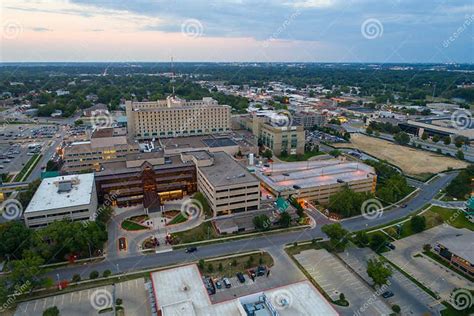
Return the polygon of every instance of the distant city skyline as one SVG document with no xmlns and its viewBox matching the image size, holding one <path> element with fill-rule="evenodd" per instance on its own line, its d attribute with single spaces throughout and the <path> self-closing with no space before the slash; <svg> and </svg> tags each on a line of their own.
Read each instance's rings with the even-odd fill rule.
<svg viewBox="0 0 474 316">
<path fill-rule="evenodd" d="M 258 1 L 236 0 L 204 1 L 155 1 L 137 0 L 123 1 L 89 0 L 51 1 L 4 0 L 0 6 L 1 26 L 0 61 L 7 62 L 50 61 L 169 62 L 173 56 L 176 62 L 200 61 L 234 62 L 365 62 L 388 63 L 474 63 L 474 6 L 471 1 L 461 0 L 454 3 L 440 0 L 428 1 L 394 0 L 379 1 L 373 0 L 289 0 Z"/>
</svg>

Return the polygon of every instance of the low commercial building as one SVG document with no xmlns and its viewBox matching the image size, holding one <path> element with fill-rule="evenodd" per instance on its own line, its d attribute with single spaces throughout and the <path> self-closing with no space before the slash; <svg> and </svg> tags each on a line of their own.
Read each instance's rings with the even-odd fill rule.
<svg viewBox="0 0 474 316">
<path fill-rule="evenodd" d="M 93 173 L 87 174 L 63 176 L 44 179 L 38 188 L 24 213 L 25 224 L 29 227 L 34 228 L 46 226 L 52 222 L 66 218 L 76 221 L 83 221 L 92 219 L 94 213 L 97 209 L 97 196 Z"/>
<path fill-rule="evenodd" d="M 204 194 L 209 202 L 210 207 L 215 216 L 221 216 L 250 211 L 258 210 L 260 205 L 260 188 L 258 179 L 246 169 L 225 152 L 221 152 L 209 153 L 205 151 L 194 151 L 196 152 L 182 153 L 183 161 L 191 161 L 197 166 L 197 174 L 198 190 Z"/>
<path fill-rule="evenodd" d="M 420 137 L 425 133 L 431 137 L 436 135 L 441 138 L 445 137 L 449 137 L 453 139 L 459 136 L 465 137 L 471 141 L 474 141 L 474 123 L 471 122 L 469 126 L 465 126 L 462 128 L 456 128 L 453 123 L 450 117 L 443 119 L 435 119 L 421 120 L 417 121 L 409 120 L 405 123 L 397 124 L 401 129 L 406 132 Z M 470 119 L 465 121 L 470 122 Z"/>
<path fill-rule="evenodd" d="M 317 289 L 308 281 L 299 282 L 279 287 L 213 304 L 210 299 L 197 265 L 194 264 L 152 273 L 151 278 L 155 305 L 153 309 L 161 316 L 180 315 L 192 316 L 217 315 L 254 316 L 260 315 L 279 316 L 308 315 L 308 314 L 333 316 L 338 314 L 331 305 Z M 215 284 L 208 284 L 209 287 Z"/>
<path fill-rule="evenodd" d="M 474 233 L 470 231 L 465 230 L 465 233 L 458 235 L 446 237 L 438 241 L 435 247 L 435 249 L 441 257 L 448 261 L 453 267 L 469 275 L 474 276 L 474 253 L 472 250 L 472 243 L 474 239 Z"/>
<path fill-rule="evenodd" d="M 356 162 L 349 162 L 336 159 L 330 159 L 328 160 L 282 163 L 275 163 L 268 167 L 261 167 L 256 171 L 256 175 L 261 181 L 262 186 L 271 193 L 277 197 L 282 197 L 286 199 L 292 196 L 300 200 L 314 201 L 320 203 L 328 203 L 329 197 L 336 193 L 346 186 L 356 192 L 375 192 L 377 176 L 375 170 L 371 167 L 362 163 Z"/>
<path fill-rule="evenodd" d="M 147 102 L 126 101 L 127 128 L 129 137 L 136 139 L 147 139 L 171 137 L 205 135 L 215 133 L 230 131 L 230 121 L 231 107 L 227 105 L 219 105 L 217 101 L 208 97 L 201 100 L 184 100 L 170 95 L 167 99 Z"/>
</svg>

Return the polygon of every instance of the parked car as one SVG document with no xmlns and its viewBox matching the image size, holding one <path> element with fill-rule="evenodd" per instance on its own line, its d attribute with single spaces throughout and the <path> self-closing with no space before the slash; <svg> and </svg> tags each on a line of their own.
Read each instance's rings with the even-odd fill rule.
<svg viewBox="0 0 474 316">
<path fill-rule="evenodd" d="M 266 271 L 266 267 L 264 266 L 260 266 L 262 265 L 258 266 L 257 271 L 257 276 L 261 276 L 265 275 Z"/>
<path fill-rule="evenodd" d="M 387 243 L 386 246 L 392 250 L 395 250 L 396 249 L 395 245 L 391 243 Z"/>
<path fill-rule="evenodd" d="M 393 297 L 394 296 L 393 292 L 389 291 L 385 291 L 387 292 L 382 293 L 382 297 L 387 298 Z"/>
<path fill-rule="evenodd" d="M 215 282 L 215 285 L 217 289 L 221 289 L 222 287 L 222 285 L 221 280 L 220 282 L 219 280 Z"/>
<path fill-rule="evenodd" d="M 125 237 L 121 237 L 120 239 L 119 237 L 119 250 L 124 250 L 124 252 L 127 248 L 126 238 Z"/>
<path fill-rule="evenodd" d="M 192 253 L 196 251 L 197 251 L 197 247 L 193 247 L 195 246 L 186 248 L 186 253 Z"/>
<path fill-rule="evenodd" d="M 245 283 L 245 279 L 244 275 L 240 272 L 239 271 L 236 275 L 240 283 Z"/>
<path fill-rule="evenodd" d="M 230 288 L 231 286 L 231 284 L 228 278 L 223 278 L 222 280 L 224 284 L 224 285 L 226 288 Z"/>
</svg>

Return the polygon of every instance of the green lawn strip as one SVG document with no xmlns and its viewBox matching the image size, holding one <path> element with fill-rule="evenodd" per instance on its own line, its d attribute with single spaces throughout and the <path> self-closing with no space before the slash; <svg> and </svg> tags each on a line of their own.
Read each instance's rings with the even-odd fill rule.
<svg viewBox="0 0 474 316">
<path fill-rule="evenodd" d="M 406 272 L 395 264 L 383 256 L 379 256 L 380 259 L 389 264 L 394 268 L 400 272 L 409 279 L 413 282 L 419 287 L 431 296 L 436 299 L 439 299 L 439 296 L 430 289 L 421 283 Z"/>
<path fill-rule="evenodd" d="M 465 216 L 465 213 L 461 210 L 451 209 L 445 208 L 438 206 L 434 206 L 429 210 L 439 215 L 443 220 L 443 221 L 456 228 L 465 228 L 474 231 L 474 223 L 470 222 Z"/>
<path fill-rule="evenodd" d="M 286 162 L 307 161 L 310 158 L 315 156 L 327 154 L 325 152 L 317 151 L 309 151 L 307 152 L 306 152 L 302 155 L 294 155 L 278 156 L 278 160 L 279 159 Z"/>
<path fill-rule="evenodd" d="M 149 228 L 147 227 L 129 220 L 125 220 L 121 223 L 121 227 L 126 230 L 133 231 L 144 230 Z"/>
<path fill-rule="evenodd" d="M 345 306 L 349 306 L 349 302 L 347 300 L 341 301 L 342 300 L 333 301 L 331 298 L 323 289 L 294 257 L 294 254 L 298 254 L 302 251 L 312 249 L 318 250 L 324 248 L 323 244 L 327 242 L 311 242 L 306 244 L 288 247 L 285 250 L 295 264 L 306 277 L 325 298 L 330 302 L 337 305 L 347 307 Z"/>
<path fill-rule="evenodd" d="M 16 304 L 27 301 L 59 295 L 100 287 L 142 278 L 149 279 L 151 273 L 166 270 L 175 267 L 185 266 L 191 264 L 198 264 L 196 260 L 191 262 L 186 262 L 148 269 L 135 272 L 131 272 L 126 274 L 114 275 L 104 278 L 104 277 L 94 280 L 87 279 L 82 281 L 84 283 L 73 284 L 75 283 L 70 284 L 64 289 L 60 290 L 55 286 L 45 289 L 37 290 L 33 292 L 18 296 L 15 302 Z M 227 256 L 219 256 L 206 258 L 206 262 L 218 262 L 219 258 L 229 257 L 236 258 L 243 256 L 253 255 L 258 257 L 259 253 L 255 252 L 242 252 Z M 14 309 L 15 305 L 10 307 Z M 256 261 L 257 265 L 258 261 Z"/>
<path fill-rule="evenodd" d="M 42 156 L 43 155 L 37 154 L 36 154 L 32 156 L 32 157 L 15 177 L 12 182 L 21 182 L 25 180 L 31 173 L 37 164 L 40 160 Z"/>
<path fill-rule="evenodd" d="M 181 223 L 187 221 L 187 218 L 182 214 L 180 213 L 174 217 L 169 223 L 168 221 L 168 225 L 172 225 Z"/>
<path fill-rule="evenodd" d="M 274 261 L 270 254 L 266 252 L 262 252 L 258 254 L 252 254 L 231 258 L 227 258 L 218 260 L 204 261 L 204 267 L 198 267 L 203 275 L 209 276 L 214 278 L 231 277 L 235 276 L 238 272 L 242 272 L 245 276 L 247 269 L 256 267 L 259 265 L 263 265 L 270 268 L 274 265 Z M 212 265 L 212 272 L 209 271 L 209 266 Z M 222 270 L 218 270 L 220 265 L 222 265 Z"/>
<path fill-rule="evenodd" d="M 219 235 L 215 230 L 210 221 L 207 221 L 196 227 L 189 230 L 171 234 L 178 239 L 178 244 L 173 245 L 173 249 L 183 248 L 192 245 L 206 245 L 218 243 L 256 237 L 259 236 L 267 236 L 271 234 L 278 234 L 278 233 L 294 231 L 308 228 L 308 225 L 300 226 L 292 226 L 288 228 L 276 228 L 273 230 L 262 232 L 255 231 L 251 232 L 242 232 L 230 234 L 225 234 Z"/>
<path fill-rule="evenodd" d="M 461 276 L 467 279 L 471 282 L 474 282 L 474 278 L 469 276 L 469 275 L 462 272 L 463 271 L 458 270 L 455 268 L 445 260 L 443 260 L 440 256 L 435 253 L 431 251 L 425 252 L 427 251 L 423 251 L 423 254 L 429 257 L 438 263 L 442 265 Z"/>
</svg>

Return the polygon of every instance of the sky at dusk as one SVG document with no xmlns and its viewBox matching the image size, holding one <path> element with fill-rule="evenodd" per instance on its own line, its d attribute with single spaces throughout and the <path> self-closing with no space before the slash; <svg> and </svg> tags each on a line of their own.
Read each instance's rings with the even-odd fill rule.
<svg viewBox="0 0 474 316">
<path fill-rule="evenodd" d="M 320 62 L 381 62 L 474 63 L 474 2 L 470 0 L 289 0 L 276 1 L 223 0 L 217 1 L 183 0 L 68 0 L 30 0 L 2 0 L 0 6 L 1 29 L 0 56 L 1 61 L 137 61 L 170 61 L 171 57 L 176 61 L 248 61 L 273 62 L 277 61 Z"/>
</svg>

